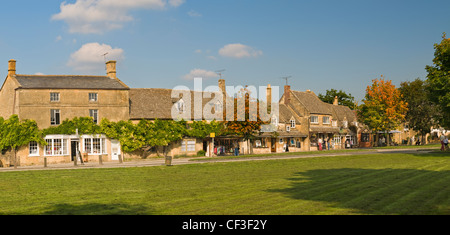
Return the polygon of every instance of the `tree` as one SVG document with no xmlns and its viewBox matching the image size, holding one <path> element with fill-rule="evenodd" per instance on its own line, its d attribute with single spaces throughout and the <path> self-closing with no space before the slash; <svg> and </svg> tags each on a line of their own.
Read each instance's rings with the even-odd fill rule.
<svg viewBox="0 0 450 235">
<path fill-rule="evenodd" d="M 130 121 L 126 121 L 112 122 L 106 119 L 102 119 L 100 126 L 101 132 L 105 134 L 109 138 L 119 140 L 123 151 L 128 153 L 139 149 L 143 147 L 145 143 L 144 137 L 138 132 L 137 126 Z"/>
<path fill-rule="evenodd" d="M 365 98 L 362 105 L 358 109 L 358 118 L 371 129 L 376 132 L 380 131 L 385 132 L 395 129 L 404 120 L 407 110 L 407 103 L 402 98 L 401 92 L 393 85 L 391 81 L 385 81 L 382 75 L 381 79 L 374 79 L 372 85 L 367 87 Z M 387 142 L 389 146 L 389 135 L 388 136 Z"/>
<path fill-rule="evenodd" d="M 421 80 L 418 78 L 411 82 L 402 82 L 399 89 L 402 94 L 404 100 L 408 105 L 408 110 L 406 114 L 405 118 L 409 125 L 409 127 L 416 131 L 420 132 L 422 136 L 422 143 L 425 143 L 424 136 L 431 131 L 431 127 L 436 125 L 438 120 L 440 119 L 440 113 L 438 107 L 428 99 L 429 93 L 426 82 Z"/>
<path fill-rule="evenodd" d="M 42 137 L 42 133 L 39 129 L 36 122 L 32 120 L 26 120 L 20 121 L 17 115 L 12 115 L 9 119 L 5 120 L 1 117 L 0 124 L 0 149 L 4 150 L 7 149 L 11 149 L 13 153 L 13 160 L 14 168 L 17 168 L 17 158 L 16 153 L 18 148 L 27 144 L 33 141 L 35 141 L 42 145 L 46 145 L 47 144 Z"/>
<path fill-rule="evenodd" d="M 137 126 L 137 130 L 136 134 L 142 138 L 144 146 L 148 146 L 152 147 L 157 146 L 162 146 L 164 156 L 167 156 L 167 147 L 172 143 L 182 139 L 186 134 L 186 121 L 161 120 L 157 119 L 155 121 L 141 120 Z"/>
<path fill-rule="evenodd" d="M 324 95 L 320 94 L 319 93 L 318 98 L 324 102 L 331 104 L 333 104 L 336 96 L 337 98 L 338 96 L 338 104 L 346 106 L 353 110 L 356 108 L 355 102 L 355 98 L 350 94 L 348 94 L 345 92 L 341 90 L 337 91 L 336 89 L 332 89 L 330 90 L 326 90 L 326 94 Z"/>
<path fill-rule="evenodd" d="M 446 34 L 444 33 L 440 44 L 434 44 L 435 52 L 433 62 L 433 66 L 426 66 L 426 71 L 428 72 L 427 79 L 429 95 L 430 100 L 438 106 L 442 110 L 442 115 L 439 121 L 441 126 L 445 128 L 450 128 L 450 39 L 446 38 Z"/>
<path fill-rule="evenodd" d="M 251 98 L 251 92 L 246 88 L 242 88 L 234 99 L 234 121 L 226 121 L 226 128 L 225 133 L 235 135 L 242 137 L 246 141 L 254 139 L 255 135 L 259 134 L 262 124 L 268 124 L 262 121 L 259 115 L 259 102 L 256 100 Z M 248 149 L 252 152 L 251 144 L 248 141 Z M 256 110 L 251 110 L 251 105 L 256 105 Z M 244 100 L 243 109 L 239 104 Z M 239 117 L 243 117 L 244 120 L 240 120 Z"/>
<path fill-rule="evenodd" d="M 217 137 L 218 136 L 221 135 L 224 131 L 224 124 L 225 123 L 214 120 L 210 122 L 209 123 L 205 121 L 195 121 L 189 124 L 189 128 L 187 130 L 187 136 L 198 138 L 202 139 L 209 136 L 211 133 L 215 133 Z"/>
</svg>

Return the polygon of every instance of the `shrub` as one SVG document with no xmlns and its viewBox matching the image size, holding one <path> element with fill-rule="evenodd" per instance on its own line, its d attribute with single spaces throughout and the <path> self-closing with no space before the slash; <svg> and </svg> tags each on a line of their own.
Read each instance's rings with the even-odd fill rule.
<svg viewBox="0 0 450 235">
<path fill-rule="evenodd" d="M 207 153 L 203 150 L 201 150 L 197 152 L 197 156 L 205 156 L 206 154 Z"/>
</svg>

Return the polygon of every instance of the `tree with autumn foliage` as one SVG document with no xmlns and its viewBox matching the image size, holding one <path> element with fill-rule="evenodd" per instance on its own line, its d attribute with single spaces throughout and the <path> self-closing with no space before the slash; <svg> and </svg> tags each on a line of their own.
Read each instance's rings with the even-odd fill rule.
<svg viewBox="0 0 450 235">
<path fill-rule="evenodd" d="M 226 134 L 236 135 L 242 138 L 247 141 L 248 145 L 248 149 L 252 152 L 251 144 L 250 142 L 258 135 L 262 125 L 267 124 L 260 119 L 259 112 L 259 103 L 257 99 L 251 98 L 251 91 L 246 87 L 240 90 L 237 94 L 234 99 L 234 120 L 230 121 L 226 121 Z"/>
<path fill-rule="evenodd" d="M 376 133 L 380 131 L 388 133 L 391 130 L 396 129 L 404 119 L 408 110 L 407 103 L 402 98 L 401 92 L 394 86 L 390 80 L 385 80 L 382 75 L 380 79 L 374 79 L 372 85 L 367 87 L 365 98 L 362 105 L 359 106 L 358 111 L 358 116 L 362 123 L 366 124 L 370 129 Z M 387 135 L 387 143 L 389 146 L 389 135 Z"/>
</svg>

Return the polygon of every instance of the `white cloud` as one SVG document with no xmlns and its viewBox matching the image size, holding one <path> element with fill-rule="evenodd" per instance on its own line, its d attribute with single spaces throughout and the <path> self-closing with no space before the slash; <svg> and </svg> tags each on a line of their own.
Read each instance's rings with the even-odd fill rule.
<svg viewBox="0 0 450 235">
<path fill-rule="evenodd" d="M 261 50 L 252 49 L 254 48 L 242 44 L 236 43 L 238 44 L 230 44 L 226 45 L 218 51 L 221 56 L 235 58 L 241 58 L 258 57 L 264 54 Z"/>
<path fill-rule="evenodd" d="M 60 35 L 56 37 L 55 41 L 57 42 L 62 40 L 62 36 Z"/>
<path fill-rule="evenodd" d="M 212 71 L 209 71 L 201 69 L 194 69 L 190 71 L 190 73 L 184 76 L 183 75 L 183 79 L 188 80 L 192 80 L 195 78 L 201 78 L 205 79 L 214 78 L 218 77 L 217 73 Z"/>
<path fill-rule="evenodd" d="M 192 17 L 199 17 L 203 16 L 199 13 L 193 10 L 192 10 L 187 13 L 187 14 Z"/>
<path fill-rule="evenodd" d="M 130 11 L 143 9 L 146 10 L 161 10 L 166 8 L 167 4 L 173 7 L 177 7 L 184 3 L 184 0 L 112 0 L 78 0 L 74 3 L 69 3 L 63 2 L 60 6 L 60 13 L 53 15 L 51 20 L 61 20 L 66 22 L 69 26 L 69 33 L 96 34 L 100 34 L 109 31 L 123 28 L 124 24 L 135 19 L 129 14 Z"/>
<path fill-rule="evenodd" d="M 82 46 L 79 50 L 71 54 L 70 58 L 67 65 L 73 68 L 78 71 L 85 72 L 95 72 L 105 68 L 105 59 L 104 54 L 107 53 L 106 58 L 108 60 L 122 60 L 124 57 L 124 50 L 119 48 L 113 48 L 109 45 L 105 44 L 93 43 L 87 43 Z"/>
</svg>

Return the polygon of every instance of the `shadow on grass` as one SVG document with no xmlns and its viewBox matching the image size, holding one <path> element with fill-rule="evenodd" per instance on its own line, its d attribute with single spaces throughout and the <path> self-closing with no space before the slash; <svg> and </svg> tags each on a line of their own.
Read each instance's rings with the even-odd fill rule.
<svg viewBox="0 0 450 235">
<path fill-rule="evenodd" d="M 327 205 L 336 208 L 348 209 L 355 213 L 362 214 L 412 214 L 416 215 L 441 214 L 450 214 L 450 187 L 447 186 L 450 181 L 450 171 L 435 171 L 408 169 L 322 169 L 296 173 L 293 178 L 288 179 L 293 182 L 289 188 L 269 190 L 272 192 L 282 193 L 293 199 L 297 199 L 323 202 Z"/>
<path fill-rule="evenodd" d="M 74 205 L 65 203 L 55 205 L 42 215 L 149 215 L 156 214 L 156 212 L 149 209 L 149 208 L 142 206 L 133 206 L 126 204 L 106 204 L 94 203 L 79 205 Z"/>
</svg>

